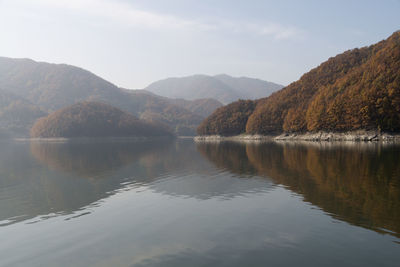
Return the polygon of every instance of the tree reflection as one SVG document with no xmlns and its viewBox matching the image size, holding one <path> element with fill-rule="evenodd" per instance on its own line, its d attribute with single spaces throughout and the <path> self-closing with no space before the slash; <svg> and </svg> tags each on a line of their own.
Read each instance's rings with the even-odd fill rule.
<svg viewBox="0 0 400 267">
<path fill-rule="evenodd" d="M 53 142 L 31 142 L 30 148 L 32 153 L 36 159 L 51 169 L 74 174 L 84 178 L 94 178 L 103 177 L 119 169 L 124 166 L 136 161 L 154 152 L 159 152 L 172 143 L 167 140 L 158 140 L 160 141 L 142 142 L 114 142 L 110 141 L 100 142 L 63 142 L 59 143 Z"/>
<path fill-rule="evenodd" d="M 202 143 L 198 145 L 199 151 L 220 168 L 230 169 L 234 173 L 241 173 L 246 170 L 254 169 L 256 174 L 271 178 L 274 182 L 285 186 L 292 191 L 301 194 L 306 201 L 319 207 L 336 218 L 380 232 L 392 231 L 396 236 L 400 236 L 400 159 L 398 155 L 400 151 L 400 147 L 395 145 L 369 144 L 360 143 L 351 145 L 340 143 L 335 144 L 301 143 L 276 143 L 272 143 L 238 145 L 229 143 L 213 144 Z"/>
</svg>

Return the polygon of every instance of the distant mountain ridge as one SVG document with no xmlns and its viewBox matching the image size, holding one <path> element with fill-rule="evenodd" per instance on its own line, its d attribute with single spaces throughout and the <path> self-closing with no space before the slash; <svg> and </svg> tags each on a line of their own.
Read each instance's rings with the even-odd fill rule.
<svg viewBox="0 0 400 267">
<path fill-rule="evenodd" d="M 245 77 L 237 78 L 224 74 L 214 76 L 202 75 L 196 75 L 177 78 L 169 78 L 154 82 L 144 89 L 162 96 L 173 98 L 181 98 L 191 100 L 207 97 L 215 99 L 225 104 L 227 104 L 240 99 L 254 99 L 268 96 L 272 93 L 284 87 L 278 84 L 257 79 Z"/>
<path fill-rule="evenodd" d="M 135 89 L 137 90 L 129 89 L 123 89 L 125 93 L 127 93 L 132 96 L 140 100 L 143 105 L 148 108 L 151 107 L 156 108 L 156 104 L 160 108 L 170 105 L 174 105 L 178 107 L 183 108 L 192 112 L 197 115 L 201 116 L 206 117 L 212 113 L 216 109 L 224 105 L 216 99 L 208 98 L 203 98 L 192 100 L 187 100 L 179 98 L 172 98 L 164 97 L 143 89 Z M 138 101 L 137 105 L 141 105 Z"/>
<path fill-rule="evenodd" d="M 194 135 L 196 128 L 200 122 L 216 108 L 223 105 L 212 99 L 197 100 L 193 102 L 164 98 L 143 90 L 128 90 L 120 88 L 88 71 L 78 67 L 64 64 L 54 64 L 34 61 L 30 59 L 16 59 L 0 57 L 0 103 L 5 102 L 9 107 L 11 95 L 19 101 L 20 112 L 22 106 L 35 107 L 35 112 L 28 111 L 23 117 L 28 117 L 29 113 L 36 114 L 33 119 L 27 118 L 16 126 L 10 124 L 10 120 L 1 119 L 4 117 L 10 118 L 10 111 L 0 104 L 0 128 L 15 132 L 16 127 L 21 134 L 27 135 L 29 128 L 37 117 L 44 116 L 48 113 L 84 101 L 94 101 L 108 104 L 136 116 L 154 122 L 158 122 L 168 127 L 179 135 Z"/>
<path fill-rule="evenodd" d="M 270 94 L 283 88 L 284 86 L 279 84 L 259 79 L 255 78 L 243 77 L 234 77 L 224 74 L 220 74 L 213 77 L 223 82 L 233 88 L 241 94 L 241 99 L 249 99 L 253 100 L 269 96 Z"/>
<path fill-rule="evenodd" d="M 254 111 L 244 113 L 238 108 L 240 103 L 236 102 L 218 109 L 204 121 L 198 129 L 198 133 L 202 135 L 216 134 L 233 135 L 244 133 L 265 135 L 285 133 L 298 133 L 324 131 L 335 132 L 340 132 L 362 130 L 370 130 L 388 132 L 400 132 L 400 31 L 396 31 L 387 39 L 370 46 L 350 50 L 331 58 L 302 76 L 299 80 L 265 98 L 254 101 Z M 221 128 L 222 120 L 228 120 L 237 125 L 241 125 L 241 129 L 225 127 Z"/>
</svg>

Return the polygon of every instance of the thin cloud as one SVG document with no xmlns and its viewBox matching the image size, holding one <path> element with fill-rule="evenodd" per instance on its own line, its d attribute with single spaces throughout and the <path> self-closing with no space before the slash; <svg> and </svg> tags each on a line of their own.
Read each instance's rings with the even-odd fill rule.
<svg viewBox="0 0 400 267">
<path fill-rule="evenodd" d="M 199 20 L 191 20 L 169 15 L 151 12 L 138 9 L 126 3 L 116 1 L 102 0 L 37 0 L 33 2 L 25 0 L 16 0 L 11 3 L 17 4 L 21 7 L 38 7 L 53 8 L 72 11 L 78 13 L 98 19 L 120 24 L 125 27 L 140 28 L 144 28 L 158 30 L 203 31 L 201 32 L 216 31 L 220 31 L 229 33 L 246 34 L 254 34 L 269 37 L 276 40 L 281 40 L 298 39 L 304 36 L 304 31 L 292 26 L 287 26 L 276 23 L 262 24 L 217 19 L 211 22 L 207 22 Z"/>
<path fill-rule="evenodd" d="M 264 36 L 269 36 L 276 40 L 294 39 L 298 39 L 303 38 L 305 34 L 304 31 L 292 26 L 286 26 L 279 24 L 275 23 L 271 23 L 266 25 L 258 24 L 248 24 L 244 23 L 242 27 L 244 28 L 243 32 L 252 32 L 252 33 Z"/>
</svg>

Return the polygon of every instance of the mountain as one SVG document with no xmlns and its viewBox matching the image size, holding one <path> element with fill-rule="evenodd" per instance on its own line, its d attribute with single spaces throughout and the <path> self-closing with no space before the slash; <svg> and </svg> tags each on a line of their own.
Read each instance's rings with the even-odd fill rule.
<svg viewBox="0 0 400 267">
<path fill-rule="evenodd" d="M 31 136 L 41 138 L 68 137 L 122 137 L 173 136 L 166 129 L 158 125 L 143 121 L 132 115 L 121 110 L 106 104 L 97 102 L 82 102 L 64 108 L 54 112 L 47 116 L 38 120 L 33 126 L 31 130 Z"/>
<path fill-rule="evenodd" d="M 213 76 L 201 75 L 196 75 L 178 78 L 169 78 L 154 82 L 144 89 L 146 90 L 165 97 L 176 98 L 181 98 L 191 100 L 202 98 L 205 96 L 215 99 L 225 104 L 227 104 L 240 99 L 252 99 L 269 96 L 273 92 L 282 88 L 283 86 L 269 82 L 264 81 L 257 79 L 243 77 L 239 78 L 232 77 L 224 74 L 222 75 Z"/>
<path fill-rule="evenodd" d="M 358 130 L 375 130 L 387 132 L 400 132 L 400 30 L 387 39 L 371 46 L 347 51 L 328 60 L 304 75 L 297 81 L 266 98 L 257 100 L 256 107 L 249 117 L 245 127 L 241 129 L 240 133 L 257 134 L 275 134 L 285 132 L 329 131 L 338 132 Z M 201 134 L 215 134 L 211 126 L 213 122 L 208 119 L 209 127 L 205 126 L 199 129 Z M 236 116 L 243 120 L 243 116 Z M 223 130 L 216 131 L 221 134 Z M 208 129 L 204 133 L 203 129 Z"/>
<path fill-rule="evenodd" d="M 29 59 L 20 59 L 0 58 L 0 87 L 5 89 L 38 105 L 50 111 L 54 111 L 66 106 L 85 100 L 102 101 L 112 104 L 124 109 L 129 109 L 130 105 L 130 101 L 125 96 L 119 88 L 90 72 L 80 68 L 64 64 L 53 64 L 41 62 L 36 62 Z"/>
<path fill-rule="evenodd" d="M 128 90 L 120 88 L 84 69 L 64 64 L 53 64 L 42 62 L 38 62 L 28 59 L 15 59 L 0 57 L 0 87 L 19 99 L 37 107 L 43 112 L 42 116 L 59 109 L 83 101 L 95 101 L 109 104 L 133 115 L 162 123 L 166 125 L 180 135 L 195 135 L 195 130 L 199 123 L 217 107 L 223 104 L 211 100 L 205 100 L 183 104 L 176 100 L 158 96 L 143 90 Z M 21 127 L 27 129 L 32 125 L 31 120 Z M 0 94 L 0 103 L 4 97 L 4 102 L 9 103 L 8 98 Z M 25 134 L 29 133 L 25 129 Z"/>
</svg>

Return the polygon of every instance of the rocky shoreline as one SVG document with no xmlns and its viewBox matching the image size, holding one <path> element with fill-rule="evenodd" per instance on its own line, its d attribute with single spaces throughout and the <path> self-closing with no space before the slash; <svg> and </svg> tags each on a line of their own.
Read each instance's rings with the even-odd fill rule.
<svg viewBox="0 0 400 267">
<path fill-rule="evenodd" d="M 204 142 L 227 141 L 272 141 L 314 141 L 318 142 L 325 141 L 349 141 L 372 142 L 377 141 L 396 142 L 400 142 L 400 134 L 380 133 L 376 131 L 352 131 L 350 132 L 337 133 L 331 132 L 300 133 L 284 133 L 280 135 L 271 136 L 263 135 L 249 135 L 225 136 L 216 135 L 202 136 L 197 136 L 193 139 L 197 142 Z"/>
</svg>

